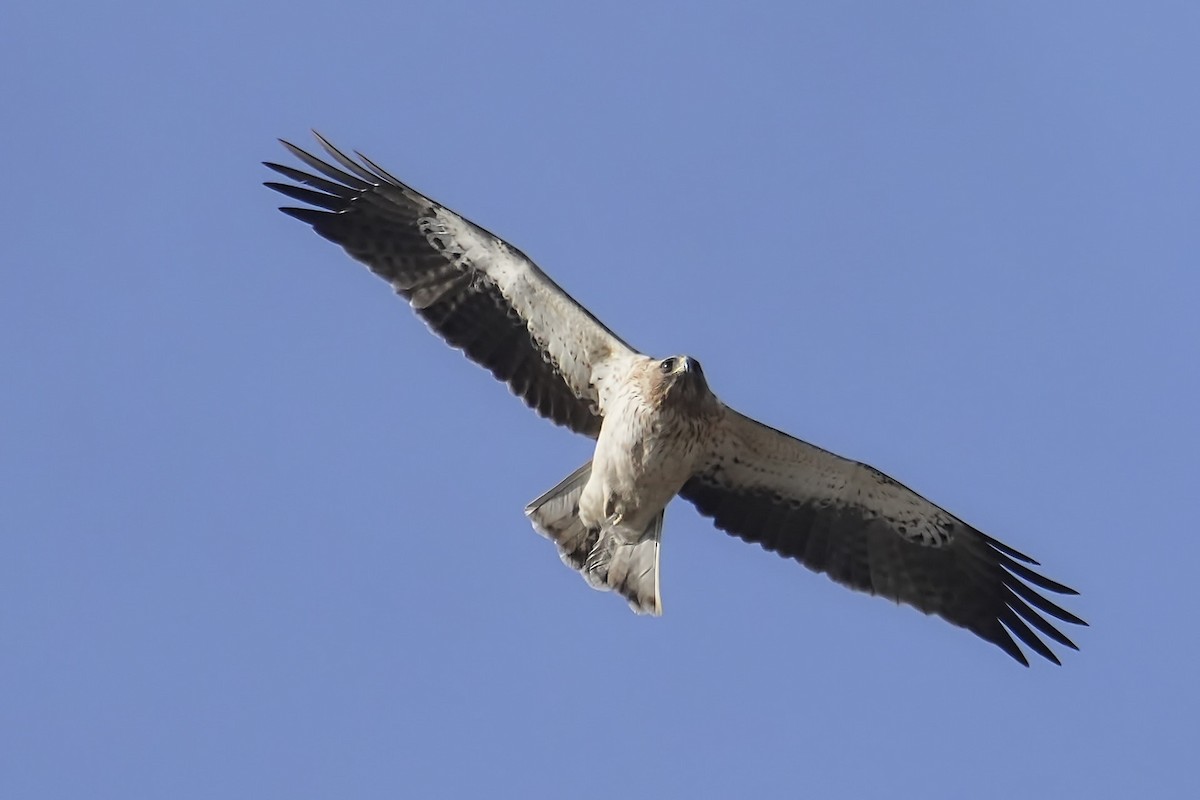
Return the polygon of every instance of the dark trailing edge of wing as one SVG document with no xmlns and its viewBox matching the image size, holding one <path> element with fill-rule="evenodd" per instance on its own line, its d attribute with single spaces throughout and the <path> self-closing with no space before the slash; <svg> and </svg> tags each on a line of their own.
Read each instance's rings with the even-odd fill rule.
<svg viewBox="0 0 1200 800">
<path fill-rule="evenodd" d="M 419 226 L 419 219 L 436 214 L 443 207 L 410 188 L 358 153 L 358 163 L 317 134 L 318 140 L 338 166 L 332 165 L 292 144 L 282 142 L 291 154 L 320 175 L 265 161 L 266 166 L 302 186 L 268 181 L 264 185 L 310 207 L 280 207 L 281 211 L 312 226 L 318 234 L 338 244 L 382 278 L 389 281 L 436 333 L 489 371 L 543 417 L 592 438 L 598 435 L 601 421 L 590 400 L 577 396 L 530 332 L 527 321 L 519 316 L 486 272 L 455 264 L 431 245 Z M 482 236 L 494 236 L 469 222 Z M 517 250 L 513 257 L 524 258 Z"/>
<path fill-rule="evenodd" d="M 943 547 L 926 547 L 906 541 L 879 518 L 870 519 L 854 506 L 824 506 L 793 501 L 768 491 L 734 489 L 722 484 L 714 475 L 700 475 L 691 479 L 679 493 L 720 529 L 808 567 L 850 588 L 912 605 L 928 614 L 936 614 L 996 645 L 1026 667 L 1030 663 L 1012 636 L 1054 664 L 1062 663 L 1030 626 L 1052 641 L 1078 651 L 1078 647 L 1038 611 L 1072 625 L 1088 624 L 1032 589 L 1021 579 L 1053 593 L 1073 595 L 1078 593 L 1027 568 L 1016 559 L 1036 564 L 1032 559 L 965 525 L 955 532 L 954 543 Z"/>
</svg>

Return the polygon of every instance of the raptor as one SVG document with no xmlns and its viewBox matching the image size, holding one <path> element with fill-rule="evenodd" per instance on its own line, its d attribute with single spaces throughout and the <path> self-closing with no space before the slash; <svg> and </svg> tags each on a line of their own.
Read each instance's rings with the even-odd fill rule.
<svg viewBox="0 0 1200 800">
<path fill-rule="evenodd" d="M 1038 562 L 976 529 L 876 469 L 829 452 L 753 420 L 721 402 L 711 390 L 698 360 L 686 355 L 654 357 L 635 350 L 580 305 L 517 248 L 401 182 L 362 154 L 346 155 L 317 134 L 328 161 L 284 141 L 285 148 L 310 171 L 273 163 L 265 164 L 292 182 L 265 185 L 305 205 L 280 209 L 338 245 L 393 287 L 437 335 L 489 370 L 541 416 L 596 441 L 593 458 L 525 508 L 534 528 L 557 544 L 561 558 L 597 589 L 619 592 L 636 612 L 662 613 L 659 564 L 665 506 L 677 495 L 689 501 L 720 529 L 796 561 L 848 587 L 909 605 L 971 631 L 1028 666 L 1018 641 L 1055 664 L 1060 662 L 1045 640 L 1078 650 L 1052 621 L 1087 624 L 1043 594 L 1077 594 L 1034 570 Z"/>
</svg>

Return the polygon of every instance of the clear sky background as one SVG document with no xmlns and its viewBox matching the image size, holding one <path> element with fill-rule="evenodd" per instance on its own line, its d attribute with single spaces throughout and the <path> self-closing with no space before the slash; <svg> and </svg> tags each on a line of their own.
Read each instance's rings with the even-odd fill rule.
<svg viewBox="0 0 1200 800">
<path fill-rule="evenodd" d="M 214 2 L 199 4 L 22 3 L 6 8 L 0 33 L 3 163 L 0 323 L 0 796 L 7 798 L 657 797 L 1185 797 L 1197 791 L 1197 436 L 1200 266 L 1200 10 L 1195 3 L 1080 3 L 522 4 Z M 938 620 L 864 596 L 719 532 L 681 501 L 667 511 L 662 619 L 635 618 L 617 598 L 590 591 L 522 517 L 522 507 L 589 457 L 588 442 L 539 420 L 485 373 L 432 337 L 385 285 L 276 207 L 261 161 L 287 159 L 275 136 L 307 144 L 312 126 L 517 244 L 613 329 L 646 352 L 695 354 L 723 400 L 776 427 L 880 467 L 991 534 L 1039 558 L 1048 574 L 1082 590 L 1069 607 L 1091 622 L 1061 666 L 1019 667 L 999 650 Z"/>
</svg>

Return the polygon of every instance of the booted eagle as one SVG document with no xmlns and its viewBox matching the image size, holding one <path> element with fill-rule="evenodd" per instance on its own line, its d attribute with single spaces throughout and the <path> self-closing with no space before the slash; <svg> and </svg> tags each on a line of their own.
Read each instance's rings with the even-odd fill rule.
<svg viewBox="0 0 1200 800">
<path fill-rule="evenodd" d="M 699 362 L 685 354 L 656 359 L 633 349 L 567 294 L 518 249 L 399 181 L 366 157 L 351 158 L 317 135 L 332 164 L 284 141 L 286 149 L 313 173 L 269 162 L 265 165 L 299 185 L 269 182 L 265 185 L 309 207 L 280 209 L 307 224 L 392 285 L 434 332 L 490 371 L 541 416 L 596 441 L 593 458 L 524 509 L 536 530 L 556 543 L 561 558 L 597 589 L 617 591 L 638 613 L 660 614 L 659 561 L 664 508 L 676 494 L 691 502 L 720 529 L 789 558 L 848 587 L 909 605 L 971 631 L 1027 666 L 1027 659 L 1013 637 L 1049 661 L 1060 663 L 1043 638 L 1078 649 L 1046 616 L 1071 624 L 1087 624 L 1037 591 L 1069 595 L 1077 592 L 1034 571 L 1037 561 L 981 532 L 872 467 L 837 456 L 756 421 L 723 404 L 710 389 Z"/>
</svg>

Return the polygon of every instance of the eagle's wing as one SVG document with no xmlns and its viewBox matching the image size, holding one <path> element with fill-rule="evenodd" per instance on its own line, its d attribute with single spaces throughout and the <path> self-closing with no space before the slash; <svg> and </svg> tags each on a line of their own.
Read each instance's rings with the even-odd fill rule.
<svg viewBox="0 0 1200 800">
<path fill-rule="evenodd" d="M 283 146 L 318 175 L 270 162 L 265 165 L 290 179 L 313 188 L 270 182 L 266 186 L 316 208 L 281 208 L 286 213 L 312 225 L 318 234 L 336 243 L 397 289 L 436 333 L 501 379 L 540 415 L 594 439 L 600 430 L 607 367 L 636 353 L 568 295 L 521 252 L 484 229 L 408 187 L 359 153 L 354 161 L 317 134 L 317 139 L 339 167 L 324 161 L 285 141 Z"/>
<path fill-rule="evenodd" d="M 864 464 L 845 459 L 726 409 L 707 461 L 679 492 L 721 529 L 799 562 L 849 587 L 908 604 L 967 629 L 998 646 L 1024 665 L 1029 663 L 1009 632 L 1043 657 L 1059 664 L 1057 657 L 1030 626 L 1053 641 L 1078 650 L 1043 614 L 1074 624 L 1087 624 L 1038 593 L 1033 587 L 1063 595 L 1076 592 L 1031 570 L 1037 562 L 975 529 L 884 474 Z"/>
</svg>

